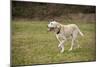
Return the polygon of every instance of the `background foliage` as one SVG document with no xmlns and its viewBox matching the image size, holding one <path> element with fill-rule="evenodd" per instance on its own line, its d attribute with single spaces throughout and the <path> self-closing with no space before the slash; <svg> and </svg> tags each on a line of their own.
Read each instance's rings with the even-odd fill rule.
<svg viewBox="0 0 100 67">
<path fill-rule="evenodd" d="M 82 20 L 82 19 L 87 21 L 87 20 L 91 22 L 91 21 L 94 22 L 95 20 L 95 11 L 96 13 L 95 8 L 97 7 L 93 6 L 88 6 L 76 5 L 62 4 L 62 5 L 50 3 L 40 3 L 34 2 L 36 3 L 32 2 L 24 2 L 20 1 L 22 2 L 17 1 L 13 1 L 12 4 L 12 17 L 13 19 L 18 18 L 22 18 L 36 20 L 46 20 L 50 19 L 48 20 L 53 19 L 60 20 L 62 21 L 63 19 L 72 20 Z"/>
</svg>

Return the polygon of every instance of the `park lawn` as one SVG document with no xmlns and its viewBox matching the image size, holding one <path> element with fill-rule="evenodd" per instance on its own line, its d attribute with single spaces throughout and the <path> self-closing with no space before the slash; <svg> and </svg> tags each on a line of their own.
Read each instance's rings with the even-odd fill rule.
<svg viewBox="0 0 100 67">
<path fill-rule="evenodd" d="M 83 38 L 82 36 L 81 38 L 80 34 L 78 38 L 79 42 L 81 48 L 75 49 L 69 52 L 68 50 L 70 47 L 71 42 L 69 39 L 65 44 L 65 51 L 64 53 L 60 53 L 60 52 L 57 46 L 58 46 L 58 42 L 53 32 L 48 32 L 47 30 L 47 26 L 48 22 L 46 21 L 29 21 L 17 20 L 13 20 L 11 24 L 12 25 L 11 30 L 12 28 L 12 40 L 11 51 L 12 65 L 27 65 L 38 64 L 42 64 L 59 63 L 65 63 L 72 62 L 89 61 L 95 61 L 96 59 L 96 43 L 95 38 L 96 40 L 95 31 L 95 23 L 86 23 L 80 22 L 80 23 L 78 22 L 76 23 L 84 34 Z M 70 24 L 66 22 L 64 23 L 61 24 Z"/>
</svg>

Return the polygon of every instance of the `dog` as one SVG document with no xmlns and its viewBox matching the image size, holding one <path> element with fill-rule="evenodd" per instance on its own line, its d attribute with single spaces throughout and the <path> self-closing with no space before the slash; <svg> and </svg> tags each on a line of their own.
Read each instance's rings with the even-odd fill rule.
<svg viewBox="0 0 100 67">
<path fill-rule="evenodd" d="M 65 40 L 66 42 L 68 38 L 71 38 L 72 41 L 71 46 L 69 50 L 70 52 L 72 50 L 74 45 L 76 44 L 79 49 L 79 45 L 77 43 L 77 37 L 79 33 L 82 37 L 83 35 L 83 34 L 80 30 L 78 26 L 75 24 L 71 24 L 65 25 L 61 24 L 56 21 L 51 21 L 48 25 L 48 31 L 53 31 L 55 33 L 57 40 L 58 38 L 59 43 L 58 47 L 61 48 L 61 51 L 59 52 L 63 53 L 64 51 L 64 46 Z"/>
</svg>

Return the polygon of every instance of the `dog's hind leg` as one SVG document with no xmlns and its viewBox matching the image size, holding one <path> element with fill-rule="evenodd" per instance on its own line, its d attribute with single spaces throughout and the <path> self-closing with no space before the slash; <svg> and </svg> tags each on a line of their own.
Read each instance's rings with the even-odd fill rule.
<svg viewBox="0 0 100 67">
<path fill-rule="evenodd" d="M 75 47 L 76 40 L 78 33 L 78 32 L 79 31 L 75 30 L 72 35 L 72 41 L 71 48 L 69 50 L 70 52 L 73 48 L 74 45 Z"/>
<path fill-rule="evenodd" d="M 74 39 L 72 39 L 72 43 L 70 48 L 69 50 L 70 52 L 73 48 L 74 44 Z"/>
<path fill-rule="evenodd" d="M 75 41 L 76 47 L 76 48 L 80 48 L 80 45 L 78 44 L 78 40 Z"/>
</svg>

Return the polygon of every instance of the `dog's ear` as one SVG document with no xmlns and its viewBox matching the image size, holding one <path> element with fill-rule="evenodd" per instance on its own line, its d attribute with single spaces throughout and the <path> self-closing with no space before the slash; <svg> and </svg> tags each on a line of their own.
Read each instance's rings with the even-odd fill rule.
<svg viewBox="0 0 100 67">
<path fill-rule="evenodd" d="M 59 33 L 61 29 L 61 26 L 58 22 L 57 25 L 55 29 L 55 32 L 58 34 Z"/>
<path fill-rule="evenodd" d="M 61 26 L 58 22 L 57 24 L 57 28 L 60 29 L 61 27 Z"/>
<path fill-rule="evenodd" d="M 54 19 L 50 19 L 47 21 L 51 22 L 55 20 Z"/>
</svg>

